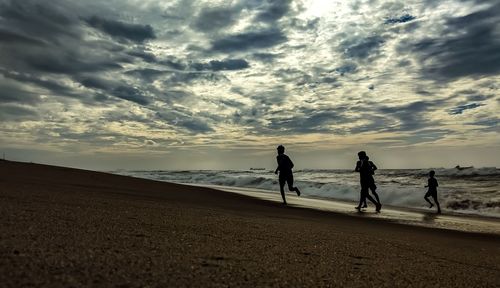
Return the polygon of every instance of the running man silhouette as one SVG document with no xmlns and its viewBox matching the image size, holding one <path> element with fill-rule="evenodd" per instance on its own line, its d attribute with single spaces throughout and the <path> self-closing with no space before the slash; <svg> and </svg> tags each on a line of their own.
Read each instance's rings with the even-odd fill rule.
<svg viewBox="0 0 500 288">
<path fill-rule="evenodd" d="M 373 174 L 372 176 L 373 170 L 370 165 L 365 151 L 359 151 L 358 154 L 359 162 L 358 160 L 356 164 L 355 171 L 360 173 L 360 182 L 361 186 L 360 199 L 359 203 L 356 209 L 360 210 L 362 205 L 366 200 L 366 198 L 376 205 L 376 211 L 379 213 L 382 205 L 370 196 L 368 192 L 370 187 L 373 187 L 374 183 Z"/>
<path fill-rule="evenodd" d="M 377 187 L 375 183 L 375 181 L 373 181 L 369 187 L 369 188 L 371 191 L 371 192 L 379 204 L 380 202 L 378 194 L 376 192 Z M 376 165 L 371 161 L 369 161 L 369 157 L 367 156 L 366 155 L 366 160 L 368 163 L 371 169 L 371 175 L 372 175 L 376 174 L 373 172 L 378 169 Z M 366 197 L 365 199 L 362 208 L 367 208 Z"/>
<path fill-rule="evenodd" d="M 287 204 L 285 196 L 284 189 L 285 183 L 288 183 L 288 190 L 297 192 L 297 196 L 300 196 L 301 192 L 298 188 L 293 186 L 294 179 L 293 178 L 292 168 L 295 166 L 288 156 L 284 154 L 285 147 L 280 144 L 277 148 L 278 156 L 276 157 L 278 166 L 275 171 L 277 175 L 279 170 L 279 179 L 280 191 L 283 201 L 285 205 Z"/>
<path fill-rule="evenodd" d="M 431 208 L 434 206 L 430 200 L 427 198 L 431 196 L 433 198 L 438 210 L 437 211 L 438 214 L 442 213 L 441 212 L 440 205 L 438 201 L 437 194 L 437 192 L 438 182 L 436 178 L 434 178 L 435 174 L 435 170 L 431 170 L 429 173 L 428 185 L 424 186 L 429 189 L 428 190 L 424 197 L 425 200 L 430 204 L 429 208 Z"/>
</svg>

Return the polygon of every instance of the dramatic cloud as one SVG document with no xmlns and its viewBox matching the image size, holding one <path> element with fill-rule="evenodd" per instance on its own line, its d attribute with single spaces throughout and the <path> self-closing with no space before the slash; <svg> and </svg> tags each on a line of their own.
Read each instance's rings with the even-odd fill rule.
<svg viewBox="0 0 500 288">
<path fill-rule="evenodd" d="M 95 16 L 93 16 L 85 20 L 89 25 L 106 33 L 113 37 L 120 39 L 127 39 L 132 41 L 141 43 L 148 39 L 152 39 L 156 38 L 153 28 L 149 25 L 132 24 L 119 21 L 105 19 Z"/>
<path fill-rule="evenodd" d="M 470 103 L 472 104 L 461 105 L 457 107 L 450 109 L 450 110 L 449 114 L 453 115 L 462 114 L 465 110 L 474 109 L 483 106 L 483 104 L 474 103 Z"/>
<path fill-rule="evenodd" d="M 280 0 L 282 1 L 270 0 L 264 7 L 256 16 L 256 19 L 260 21 L 269 22 L 274 22 L 280 19 L 288 13 L 290 9 L 291 0 Z"/>
<path fill-rule="evenodd" d="M 19 121 L 36 120 L 39 118 L 37 113 L 34 109 L 21 106 L 11 105 L 0 105 L 0 120 L 5 121 Z"/>
<path fill-rule="evenodd" d="M 241 11 L 240 9 L 220 8 L 222 9 L 210 8 L 205 8 L 197 15 L 197 19 L 193 24 L 194 28 L 200 31 L 208 32 L 221 29 L 229 26 L 233 24 L 238 20 L 238 16 Z"/>
<path fill-rule="evenodd" d="M 379 36 L 372 36 L 367 38 L 361 39 L 352 39 L 342 42 L 340 48 L 340 52 L 344 52 L 347 57 L 352 58 L 364 59 L 369 58 L 373 54 L 377 53 L 379 49 L 384 43 L 384 39 Z"/>
<path fill-rule="evenodd" d="M 500 71 L 500 39 L 498 31 L 500 31 L 500 4 L 497 4 L 479 11 L 462 16 L 454 17 L 447 17 L 442 34 L 437 37 L 428 38 L 416 43 L 412 49 L 419 56 L 423 66 L 424 75 L 432 79 L 438 79 L 446 81 L 456 80 L 462 77 L 472 76 L 476 78 L 491 75 L 498 75 Z"/>
<path fill-rule="evenodd" d="M 463 151 L 471 147 L 499 147 L 498 110 L 500 106 L 500 4 L 493 0 L 427 0 L 331 1 L 309 0 L 196 1 L 74 0 L 0 0 L 0 146 L 21 155 L 41 155 L 39 150 L 76 155 L 104 155 L 110 159 L 132 155 L 138 158 L 172 155 L 165 167 L 176 168 L 186 155 L 194 155 L 207 169 L 218 163 L 221 168 L 247 167 L 236 150 L 253 151 L 251 157 L 258 163 L 267 159 L 269 147 L 280 143 L 306 154 L 324 151 L 350 154 L 354 148 L 379 151 L 391 149 L 414 151 L 416 157 L 450 147 Z M 224 163 L 206 160 L 215 155 L 228 158 Z M 316 161 L 303 166 L 316 167 Z"/>
<path fill-rule="evenodd" d="M 387 18 L 385 22 L 387 24 L 392 24 L 403 23 L 411 21 L 415 19 L 416 19 L 416 17 L 409 14 L 406 14 L 399 17 L 393 18 Z"/>
<path fill-rule="evenodd" d="M 250 67 L 248 62 L 243 59 L 229 59 L 221 61 L 217 60 L 212 60 L 207 63 L 195 63 L 191 64 L 191 67 L 198 71 L 207 70 L 215 71 L 230 70 L 238 70 L 245 69 Z"/>
<path fill-rule="evenodd" d="M 219 52 L 225 52 L 244 51 L 252 49 L 266 48 L 274 46 L 284 42 L 288 39 L 283 32 L 277 29 L 267 29 L 269 30 L 256 31 L 252 31 L 244 33 L 229 35 L 223 38 L 216 40 L 212 42 L 212 50 Z"/>
</svg>

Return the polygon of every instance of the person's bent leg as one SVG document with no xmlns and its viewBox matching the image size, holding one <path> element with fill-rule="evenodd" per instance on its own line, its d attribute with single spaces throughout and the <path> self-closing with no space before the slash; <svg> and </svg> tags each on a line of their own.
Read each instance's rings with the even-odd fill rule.
<svg viewBox="0 0 500 288">
<path fill-rule="evenodd" d="M 284 188 L 285 184 L 285 179 L 280 178 L 279 180 L 280 190 L 281 195 L 283 200 L 283 203 L 286 205 L 287 204 L 285 196 Z"/>
<path fill-rule="evenodd" d="M 289 191 L 295 191 L 298 197 L 301 193 L 299 189 L 297 188 L 299 187 L 294 187 L 293 185 L 294 181 L 293 174 L 289 176 L 288 176 L 287 180 L 288 186 Z"/>
<path fill-rule="evenodd" d="M 377 202 L 381 204 L 378 194 L 376 193 L 376 189 L 372 189 L 372 191 L 371 189 L 372 193 L 374 196 Z"/>
<path fill-rule="evenodd" d="M 430 204 L 429 208 L 432 208 L 434 206 L 432 202 L 428 199 L 429 195 L 427 193 L 424 197 L 425 200 Z"/>
<path fill-rule="evenodd" d="M 373 204 L 378 205 L 379 203 L 372 197 L 367 193 L 368 194 L 364 197 L 366 198 L 372 202 Z"/>
<path fill-rule="evenodd" d="M 379 212 L 381 210 L 381 206 L 383 206 L 372 197 L 368 194 L 368 193 L 367 191 L 366 199 L 367 197 L 369 201 L 370 200 L 373 204 L 374 203 L 376 207 L 376 211 Z"/>
</svg>

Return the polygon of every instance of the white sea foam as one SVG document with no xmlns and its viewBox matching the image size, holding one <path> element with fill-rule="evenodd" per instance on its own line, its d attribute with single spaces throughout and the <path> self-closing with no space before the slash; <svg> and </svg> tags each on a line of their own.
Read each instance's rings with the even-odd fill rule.
<svg viewBox="0 0 500 288">
<path fill-rule="evenodd" d="M 456 169 L 434 168 L 439 184 L 438 192 L 442 209 L 465 213 L 473 213 L 500 217 L 500 169 L 494 168 L 478 168 Z M 226 170 L 222 171 L 205 170 L 201 171 L 116 171 L 115 173 L 163 181 L 181 183 L 189 183 L 238 187 L 257 188 L 274 192 L 279 189 L 277 176 L 271 170 L 252 170 L 244 171 Z M 427 176 L 429 169 L 394 169 L 392 170 L 377 170 L 375 177 L 378 187 L 377 191 L 383 204 L 406 207 L 422 208 L 428 206 L 423 197 L 426 191 Z M 301 190 L 304 196 L 327 198 L 355 201 L 359 201 L 359 175 L 350 170 L 325 170 L 303 169 L 294 172 L 295 183 Z"/>
</svg>

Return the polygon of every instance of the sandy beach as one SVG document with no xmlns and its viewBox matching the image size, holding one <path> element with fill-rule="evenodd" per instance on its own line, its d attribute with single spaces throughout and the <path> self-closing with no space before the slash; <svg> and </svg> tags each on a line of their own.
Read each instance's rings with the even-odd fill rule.
<svg viewBox="0 0 500 288">
<path fill-rule="evenodd" d="M 227 287 L 500 287 L 500 236 L 404 225 L 371 217 L 355 217 L 340 213 L 285 206 L 278 203 L 213 189 L 160 182 L 90 171 L 27 163 L 0 161 L 0 284 L 4 287 Z"/>
</svg>

